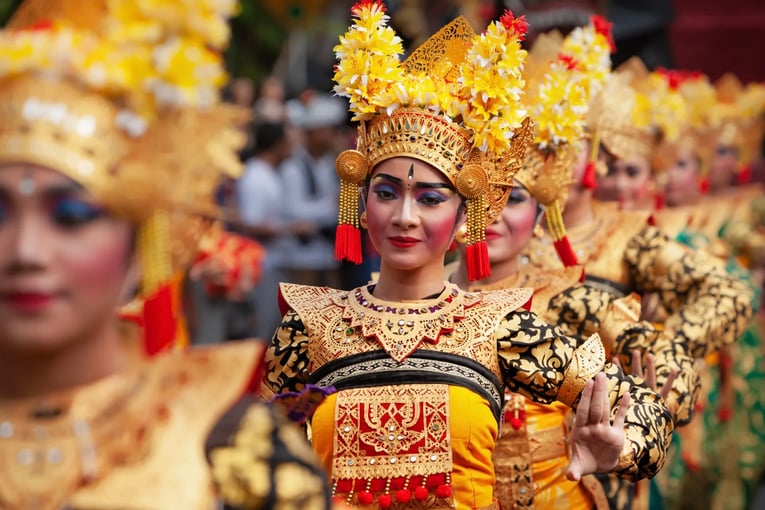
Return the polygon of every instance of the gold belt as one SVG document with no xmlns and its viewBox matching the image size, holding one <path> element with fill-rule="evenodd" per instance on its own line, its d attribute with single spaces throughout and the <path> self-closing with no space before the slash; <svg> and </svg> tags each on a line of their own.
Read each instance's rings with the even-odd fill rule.
<svg viewBox="0 0 765 510">
<path fill-rule="evenodd" d="M 534 510 L 534 495 L 536 488 L 533 478 L 533 471 L 532 464 L 556 458 L 568 457 L 568 450 L 566 442 L 567 430 L 564 424 L 528 432 L 525 421 L 519 429 L 512 428 L 508 422 L 504 424 L 502 434 L 497 443 L 494 455 L 494 463 L 496 479 L 495 494 L 502 507 L 513 508 L 517 510 Z"/>
<path fill-rule="evenodd" d="M 556 458 L 568 456 L 567 435 L 566 429 L 562 424 L 558 426 L 527 432 L 527 438 L 523 438 L 529 441 L 530 445 L 531 460 L 533 463 L 545 461 Z"/>
</svg>

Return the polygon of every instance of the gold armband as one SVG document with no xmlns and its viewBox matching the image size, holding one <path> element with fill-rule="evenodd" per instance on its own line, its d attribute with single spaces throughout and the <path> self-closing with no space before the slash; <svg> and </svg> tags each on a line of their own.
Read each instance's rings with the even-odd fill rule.
<svg viewBox="0 0 765 510">
<path fill-rule="evenodd" d="M 582 391 L 587 381 L 593 377 L 603 369 L 605 361 L 605 350 L 598 334 L 594 334 L 588 338 L 585 342 L 574 351 L 573 356 L 566 370 L 565 375 L 557 396 L 559 401 L 571 407 L 573 403 Z"/>
</svg>

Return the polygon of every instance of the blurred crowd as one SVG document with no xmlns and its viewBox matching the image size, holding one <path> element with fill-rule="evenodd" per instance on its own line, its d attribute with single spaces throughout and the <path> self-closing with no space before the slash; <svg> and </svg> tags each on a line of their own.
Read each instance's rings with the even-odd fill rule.
<svg viewBox="0 0 765 510">
<path fill-rule="evenodd" d="M 226 180 L 220 186 L 218 198 L 229 231 L 241 234 L 259 243 L 264 250 L 258 277 L 232 292 L 219 293 L 208 285 L 210 274 L 189 274 L 191 285 L 185 286 L 188 324 L 192 344 L 202 344 L 249 337 L 269 339 L 278 326 L 281 316 L 275 297 L 280 281 L 349 289 L 364 283 L 377 268 L 378 258 L 367 242 L 365 262 L 360 266 L 338 262 L 334 254 L 335 229 L 337 224 L 339 180 L 335 171 L 335 158 L 340 152 L 355 145 L 356 130 L 350 123 L 346 101 L 327 92 L 307 89 L 289 98 L 284 82 L 276 76 L 269 76 L 257 85 L 249 78 L 233 78 L 225 92 L 227 101 L 251 109 L 253 116 L 247 127 L 248 143 L 240 156 L 246 168 L 240 178 Z"/>
</svg>

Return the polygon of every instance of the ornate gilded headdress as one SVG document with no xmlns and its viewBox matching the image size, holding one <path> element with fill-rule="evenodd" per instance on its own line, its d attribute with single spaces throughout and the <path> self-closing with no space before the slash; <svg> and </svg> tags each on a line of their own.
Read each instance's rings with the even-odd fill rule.
<svg viewBox="0 0 765 510">
<path fill-rule="evenodd" d="M 589 26 L 578 28 L 562 41 L 559 53 L 552 60 L 536 61 L 530 57 L 528 64 L 527 92 L 524 99 L 535 122 L 535 139 L 525 156 L 522 168 L 515 177 L 546 210 L 546 217 L 556 250 L 563 263 L 568 266 L 577 264 L 577 260 L 568 240 L 562 218 L 562 207 L 565 202 L 568 188 L 572 181 L 573 166 L 585 135 L 585 117 L 592 94 L 602 87 L 610 67 L 610 53 L 611 49 L 609 28 L 600 17 L 593 17 Z M 536 51 L 532 48 L 531 55 L 549 56 L 551 51 Z"/>
<path fill-rule="evenodd" d="M 20 6 L 6 29 L 0 32 L 0 162 L 28 162 L 50 167 L 81 183 L 106 206 L 138 224 L 138 254 L 141 264 L 148 351 L 155 352 L 168 347 L 174 336 L 169 287 L 172 274 L 170 251 L 170 211 L 182 208 L 191 213 L 211 214 L 213 189 L 223 173 L 236 177 L 240 169 L 236 151 L 246 140 L 237 127 L 247 114 L 219 103 L 219 90 L 226 78 L 220 51 L 229 40 L 227 20 L 238 8 L 236 0 L 167 0 L 159 3 L 112 0 L 75 1 L 71 0 L 29 0 Z"/>
<path fill-rule="evenodd" d="M 759 151 L 765 127 L 763 117 L 765 113 L 765 85 L 758 83 L 750 83 L 745 87 L 735 75 L 729 73 L 724 75 L 715 83 L 716 101 L 711 110 L 712 114 L 711 122 L 713 127 L 719 131 L 718 144 L 735 147 L 739 154 L 740 171 L 739 180 L 744 181 L 748 180 L 749 166 Z"/>
<path fill-rule="evenodd" d="M 701 173 L 706 173 L 715 147 L 717 132 L 711 125 L 712 113 L 715 102 L 715 92 L 707 77 L 700 73 L 694 73 L 671 70 L 659 70 L 652 73 L 653 93 L 650 97 L 652 122 L 660 134 L 652 160 L 652 167 L 655 172 L 662 172 L 674 165 L 678 158 L 678 153 L 683 149 L 687 149 L 698 159 Z"/>
<path fill-rule="evenodd" d="M 525 21 L 506 12 L 498 23 L 492 23 L 482 35 L 476 35 L 464 18 L 460 17 L 444 27 L 416 50 L 402 63 L 399 58 L 403 51 L 401 41 L 387 25 L 388 17 L 381 2 L 362 1 L 353 7 L 354 22 L 335 48 L 337 59 L 334 92 L 350 99 L 350 109 L 359 123 L 357 149 L 343 152 L 335 163 L 341 182 L 339 220 L 336 242 L 336 256 L 358 263 L 361 259 L 358 219 L 358 190 L 376 164 L 395 156 L 408 156 L 427 162 L 445 174 L 467 203 L 467 259 L 470 280 L 485 278 L 490 272 L 485 237 L 485 225 L 504 208 L 513 178 L 531 136 L 531 124 L 519 103 L 524 84 L 522 72 L 526 52 L 520 46 L 526 30 Z"/>
<path fill-rule="evenodd" d="M 646 97 L 636 91 L 635 84 L 642 82 L 649 73 L 638 57 L 633 57 L 611 74 L 603 90 L 595 96 L 590 106 L 586 121 L 592 142 L 593 155 L 597 155 L 597 147 L 601 144 L 619 159 L 627 159 L 633 157 L 643 157 L 650 160 L 655 140 L 655 135 L 650 123 L 649 103 Z"/>
</svg>

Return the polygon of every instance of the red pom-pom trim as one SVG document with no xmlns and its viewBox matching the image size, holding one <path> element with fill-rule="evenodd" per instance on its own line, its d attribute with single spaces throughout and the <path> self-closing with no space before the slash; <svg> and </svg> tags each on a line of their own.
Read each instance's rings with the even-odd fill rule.
<svg viewBox="0 0 765 510">
<path fill-rule="evenodd" d="M 372 504 L 374 499 L 372 493 L 367 491 L 362 491 L 358 493 L 357 498 L 358 503 L 362 505 L 370 505 Z"/>
<path fill-rule="evenodd" d="M 427 488 L 420 486 L 421 487 L 416 487 L 414 491 L 414 496 L 416 500 L 422 501 L 426 499 L 428 495 L 429 492 Z"/>
<path fill-rule="evenodd" d="M 383 494 L 378 497 L 378 504 L 380 508 L 389 508 L 392 504 L 392 498 L 390 494 Z"/>
<path fill-rule="evenodd" d="M 436 491 L 436 495 L 440 498 L 448 498 L 452 496 L 452 489 L 451 485 L 447 484 L 442 484 L 437 487 Z"/>
<path fill-rule="evenodd" d="M 396 500 L 401 503 L 406 503 L 410 501 L 411 497 L 411 493 L 410 491 L 405 489 L 401 489 L 396 492 Z"/>
</svg>

